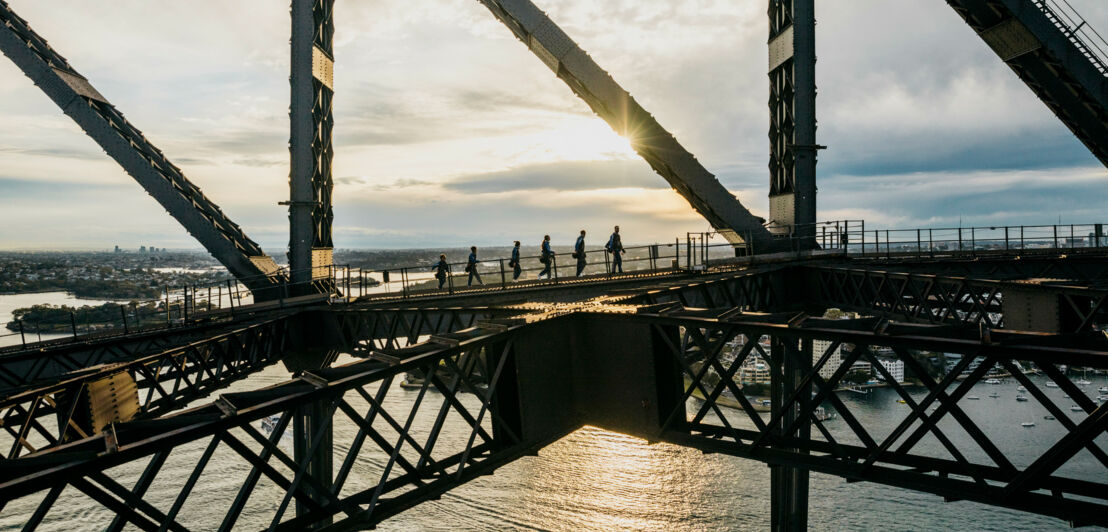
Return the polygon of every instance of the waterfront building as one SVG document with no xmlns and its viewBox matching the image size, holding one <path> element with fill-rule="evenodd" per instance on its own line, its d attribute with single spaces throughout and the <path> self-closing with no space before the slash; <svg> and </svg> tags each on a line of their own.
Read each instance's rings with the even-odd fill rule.
<svg viewBox="0 0 1108 532">
<path fill-rule="evenodd" d="M 738 380 L 740 384 L 769 384 L 771 380 L 771 373 L 768 364 L 757 354 L 750 354 L 740 367 L 738 373 Z"/>
<path fill-rule="evenodd" d="M 904 382 L 904 362 L 897 358 L 892 358 L 882 357 L 877 359 L 894 379 L 897 382 Z M 878 374 L 879 380 L 882 376 Z"/>
</svg>

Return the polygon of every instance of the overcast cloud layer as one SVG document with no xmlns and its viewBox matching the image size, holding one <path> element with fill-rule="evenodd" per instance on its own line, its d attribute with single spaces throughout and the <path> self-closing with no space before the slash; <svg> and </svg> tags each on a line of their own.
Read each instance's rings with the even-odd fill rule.
<svg viewBox="0 0 1108 532">
<path fill-rule="evenodd" d="M 599 235 L 620 223 L 629 242 L 667 241 L 686 231 L 706 230 L 708 225 L 512 35 L 474 0 L 338 1 L 336 8 L 335 244 L 344 248 L 502 244 L 516 238 L 536 243 L 544 232 L 567 244 L 582 226 Z M 818 3 L 818 139 L 830 148 L 819 155 L 819 219 L 865 218 L 868 227 L 946 226 L 955 224 L 1104 222 L 1108 173 L 943 1 L 850 0 Z M 284 0 L 113 0 L 96 4 L 75 0 L 10 0 L 10 4 L 261 245 L 280 258 L 287 244 L 287 211 L 277 204 L 288 195 L 288 8 Z M 765 0 L 538 0 L 539 4 L 756 214 L 766 213 L 768 130 Z M 0 68 L 0 248 L 198 247 L 176 223 L 5 58 Z M 1108 4 L 1099 0 L 1070 0 L 1103 34 L 1108 28 Z"/>
</svg>

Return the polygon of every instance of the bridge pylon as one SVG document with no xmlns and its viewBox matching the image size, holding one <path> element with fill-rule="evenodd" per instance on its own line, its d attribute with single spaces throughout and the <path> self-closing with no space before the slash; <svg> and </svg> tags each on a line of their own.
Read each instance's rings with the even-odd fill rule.
<svg viewBox="0 0 1108 532">
<path fill-rule="evenodd" d="M 290 227 L 289 259 L 290 279 L 294 292 L 303 294 L 330 291 L 333 287 L 331 271 L 333 260 L 332 224 L 333 219 L 332 202 L 333 183 L 332 162 L 334 153 L 332 144 L 333 116 L 333 39 L 334 33 L 333 12 L 334 0 L 292 0 L 290 138 L 290 198 L 288 202 Z"/>
<path fill-rule="evenodd" d="M 799 240 L 801 248 L 815 248 L 816 196 L 816 154 L 822 147 L 816 143 L 815 29 L 814 0 L 769 0 L 768 74 L 770 83 L 770 127 L 769 131 L 770 151 L 769 229 L 778 237 L 788 236 Z"/>
</svg>

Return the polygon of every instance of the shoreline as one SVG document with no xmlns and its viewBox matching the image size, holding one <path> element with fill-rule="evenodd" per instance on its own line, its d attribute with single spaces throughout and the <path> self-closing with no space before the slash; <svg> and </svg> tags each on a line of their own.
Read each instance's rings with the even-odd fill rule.
<svg viewBox="0 0 1108 532">
<path fill-rule="evenodd" d="M 22 292 L 0 292 L 0 296 L 12 296 L 40 294 L 59 293 L 63 293 L 76 299 L 93 300 L 113 302 L 125 301 L 127 302 L 134 301 L 145 302 L 159 300 L 161 299 L 144 299 L 130 298 L 108 297 L 96 296 L 88 297 L 78 295 L 74 292 L 62 289 L 54 289 L 50 290 L 38 290 Z"/>
</svg>

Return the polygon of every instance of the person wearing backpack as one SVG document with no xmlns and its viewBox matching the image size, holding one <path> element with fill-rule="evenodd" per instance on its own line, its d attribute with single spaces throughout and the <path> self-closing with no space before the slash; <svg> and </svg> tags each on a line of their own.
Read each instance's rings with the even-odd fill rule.
<svg viewBox="0 0 1108 532">
<path fill-rule="evenodd" d="M 575 244 L 574 251 L 572 256 L 576 259 L 576 263 L 577 267 L 575 276 L 580 277 L 584 269 L 587 264 L 585 256 L 585 239 L 586 231 L 582 229 L 578 238 Z"/>
<path fill-rule="evenodd" d="M 520 256 L 520 241 L 514 241 L 514 246 L 512 250 L 511 257 L 509 261 L 509 265 L 513 271 L 513 282 L 518 282 L 518 279 L 521 273 Z"/>
<path fill-rule="evenodd" d="M 542 279 L 544 275 L 549 279 L 551 275 L 551 267 L 554 259 L 555 253 L 550 246 L 550 236 L 545 234 L 541 246 L 540 262 L 544 265 L 544 269 L 539 273 L 538 278 Z"/>
<path fill-rule="evenodd" d="M 441 290 L 447 280 L 449 269 L 445 254 L 440 254 L 440 260 L 433 268 L 435 271 L 434 277 L 438 279 L 439 283 L 438 288 Z"/>
<path fill-rule="evenodd" d="M 606 251 L 613 255 L 611 272 L 616 274 L 617 268 L 619 273 L 623 273 L 622 264 L 622 255 L 624 252 L 619 231 L 619 227 L 618 225 L 614 227 L 614 231 L 605 247 Z"/>
<path fill-rule="evenodd" d="M 479 284 L 483 285 L 483 281 L 482 281 L 477 268 L 477 254 L 476 256 L 477 249 L 475 245 L 470 247 L 471 252 L 468 258 L 465 270 L 469 275 L 467 282 L 467 286 L 471 286 L 475 277 Z"/>
</svg>

